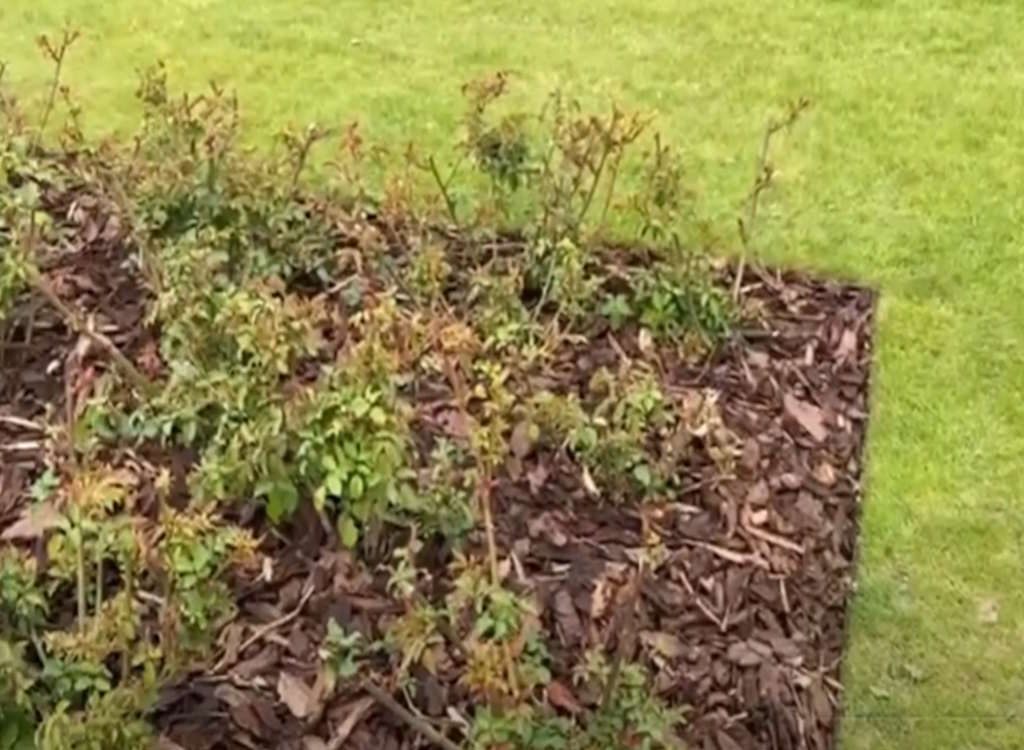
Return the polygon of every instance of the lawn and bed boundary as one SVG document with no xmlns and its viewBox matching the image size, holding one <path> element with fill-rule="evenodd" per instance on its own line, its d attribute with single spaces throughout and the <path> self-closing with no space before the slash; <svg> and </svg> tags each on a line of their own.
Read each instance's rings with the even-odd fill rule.
<svg viewBox="0 0 1024 750">
<path fill-rule="evenodd" d="M 605 18 L 624 31 L 615 61 L 597 56 L 587 31 L 555 43 L 534 31 L 581 19 L 557 10 L 527 9 L 514 23 L 493 12 L 480 14 L 443 47 L 466 52 L 447 57 L 431 36 L 397 38 L 393 34 L 425 20 L 417 15 L 367 19 L 351 46 L 347 89 L 330 106 L 354 112 L 347 102 L 369 101 L 385 128 L 406 117 L 437 123 L 436 79 L 462 80 L 453 67 L 482 62 L 501 68 L 501 53 L 489 45 L 487 29 L 503 28 L 503 36 L 564 76 L 616 86 L 624 59 L 636 60 L 634 79 L 652 82 L 628 101 L 649 100 L 677 132 L 697 134 L 692 148 L 709 197 L 735 195 L 749 178 L 749 143 L 778 99 L 806 91 L 817 102 L 813 118 L 779 160 L 785 171 L 760 250 L 787 265 L 809 264 L 873 280 L 882 288 L 879 353 L 863 556 L 847 682 L 848 746 L 1013 747 L 1020 689 L 1011 658 L 1019 638 L 1020 598 L 1001 584 L 1019 572 L 1019 473 L 1012 470 L 1020 450 L 1020 339 L 1012 322 L 1019 319 L 1020 246 L 1015 229 L 1021 205 L 1010 189 L 1020 175 L 1020 140 L 1012 126 L 1020 112 L 1008 58 L 1018 13 L 1012 6 L 993 6 L 973 15 L 949 2 L 923 10 L 912 2 L 881 9 L 841 3 L 752 11 L 748 4 L 732 3 L 712 13 L 677 14 L 662 8 L 604 8 Z M 291 39 L 285 25 L 272 23 L 284 7 L 269 3 L 239 23 L 266 29 L 250 36 L 250 61 L 265 72 L 300 49 L 310 85 L 295 87 L 305 120 L 327 99 L 317 85 L 334 51 Z M 89 53 L 97 67 L 117 76 L 149 59 L 119 42 L 115 18 L 133 18 L 135 40 L 159 37 L 169 47 L 217 28 L 218 9 L 191 13 L 189 25 L 158 21 L 145 11 L 95 15 L 95 31 L 112 42 Z M 261 122 L 275 122 L 283 86 L 225 69 Z M 386 78 L 413 59 L 430 61 L 420 75 L 391 77 L 422 96 L 392 96 Z M 109 97 L 121 88 L 89 73 L 85 89 Z M 685 28 L 699 41 L 691 46 L 668 43 L 670 30 Z M 192 66 L 198 84 L 223 58 L 209 53 L 206 64 Z M 978 686 L 964 703 L 960 676 L 972 674 Z M 11 46 L 29 55 L 28 35 L 16 33 Z M 664 92 L 673 92 L 693 108 L 667 106 Z M 39 22 L 46 10 L 8 11 Z M 588 60 L 588 73 L 581 75 L 573 60 Z M 727 85 L 708 88 L 724 69 Z M 268 43 L 274 27 L 281 29 L 279 43 Z M 753 71 L 743 60 L 765 61 Z M 338 34 L 326 23 L 323 38 Z M 31 28 L 53 27 L 58 18 Z"/>
</svg>

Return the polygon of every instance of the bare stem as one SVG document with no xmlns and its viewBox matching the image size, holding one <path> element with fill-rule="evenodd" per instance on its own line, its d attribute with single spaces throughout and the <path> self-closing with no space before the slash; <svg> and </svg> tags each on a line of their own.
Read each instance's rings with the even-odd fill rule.
<svg viewBox="0 0 1024 750">
<path fill-rule="evenodd" d="M 642 560 L 635 576 L 626 604 L 617 614 L 613 626 L 617 639 L 616 650 L 612 659 L 611 670 L 602 695 L 601 708 L 602 712 L 608 709 L 614 697 L 621 671 L 622 663 L 627 654 L 633 647 L 635 624 L 635 614 L 637 599 L 642 583 L 644 572 Z"/>
<path fill-rule="evenodd" d="M 87 616 L 86 568 L 85 570 L 84 537 L 80 524 L 77 529 L 78 533 L 78 542 L 76 552 L 77 594 L 77 604 L 78 624 L 79 628 L 84 628 Z"/>
<path fill-rule="evenodd" d="M 595 170 L 592 183 L 588 192 L 582 204 L 581 209 L 576 221 L 577 232 L 581 228 L 600 184 L 605 166 L 607 162 L 609 155 L 615 146 L 607 145 L 601 153 L 601 157 Z"/>
<path fill-rule="evenodd" d="M 124 605 L 125 609 L 126 621 L 132 621 L 132 611 L 135 592 L 134 560 L 130 551 L 126 556 L 124 567 L 124 584 L 125 590 Z M 122 683 L 127 679 L 130 669 L 129 651 L 126 645 L 120 655 L 120 678 Z"/>
<path fill-rule="evenodd" d="M 98 540 L 97 544 L 95 564 L 96 564 L 95 592 L 94 607 L 94 615 L 98 617 L 100 615 L 103 601 L 103 582 L 104 566 L 102 545 Z"/>
<path fill-rule="evenodd" d="M 757 216 L 760 196 L 771 186 L 774 176 L 774 171 L 770 165 L 768 159 L 773 138 L 780 132 L 790 129 L 810 105 L 810 100 L 801 98 L 790 105 L 786 115 L 781 119 L 771 118 L 765 129 L 755 169 L 754 183 L 748 199 L 746 216 L 737 220 L 741 240 L 742 250 L 738 264 L 732 291 L 734 300 L 739 301 L 742 282 L 747 258 L 751 251 L 751 243 Z"/>
<path fill-rule="evenodd" d="M 611 171 L 600 221 L 598 227 L 602 233 L 606 224 L 607 217 L 612 201 L 622 159 L 622 152 L 620 149 L 612 163 Z"/>
<path fill-rule="evenodd" d="M 303 138 L 295 151 L 295 162 L 291 179 L 291 187 L 293 191 L 296 188 L 301 175 L 304 170 L 310 153 L 313 146 L 318 142 L 331 135 L 331 130 L 321 130 L 317 125 L 313 124 L 308 127 Z"/>
<path fill-rule="evenodd" d="M 445 204 L 447 212 L 453 224 L 458 227 L 457 209 L 454 200 L 451 196 L 448 187 L 454 174 L 454 170 L 447 181 L 442 178 L 433 155 L 430 155 L 427 161 L 429 168 L 441 194 Z"/>
<path fill-rule="evenodd" d="M 54 71 L 47 101 L 42 114 L 38 129 L 33 142 L 33 147 L 38 147 L 55 105 L 56 99 L 59 89 L 64 60 L 67 52 L 79 36 L 79 31 L 66 29 L 62 33 L 62 37 L 60 42 L 55 48 L 44 34 L 39 40 L 39 45 L 54 64 Z"/>
<path fill-rule="evenodd" d="M 491 489 L 493 481 L 491 469 L 486 458 L 478 454 L 475 461 L 482 471 L 478 483 L 477 494 L 482 513 L 488 550 L 489 566 L 492 586 L 496 588 L 501 585 L 495 532 L 491 504 Z M 447 377 L 451 385 L 464 420 L 468 424 L 472 423 L 467 407 L 468 397 L 465 384 L 450 359 L 445 359 L 443 365 Z M 514 694 L 518 693 L 518 683 L 517 672 L 509 644 L 505 643 L 502 648 L 510 690 Z"/>
</svg>

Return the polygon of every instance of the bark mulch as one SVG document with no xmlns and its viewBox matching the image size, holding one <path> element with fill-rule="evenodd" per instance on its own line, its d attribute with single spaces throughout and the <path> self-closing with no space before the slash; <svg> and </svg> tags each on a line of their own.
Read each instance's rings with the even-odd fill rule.
<svg viewBox="0 0 1024 750">
<path fill-rule="evenodd" d="M 874 296 L 869 290 L 797 274 L 753 273 L 746 294 L 761 307 L 763 324 L 737 335 L 708 362 L 686 364 L 668 349 L 641 347 L 635 332 L 592 328 L 585 344 L 567 344 L 538 385 L 560 392 L 578 391 L 600 366 L 614 370 L 626 359 L 647 361 L 681 409 L 699 409 L 714 399 L 723 423 L 692 443 L 682 469 L 683 491 L 669 504 L 601 503 L 590 496 L 578 471 L 563 455 L 528 448 L 504 469 L 494 492 L 496 537 L 510 581 L 535 597 L 551 651 L 553 679 L 545 697 L 558 709 L 572 711 L 592 699 L 575 693 L 570 668 L 587 648 L 622 649 L 651 668 L 654 691 L 672 705 L 687 707 L 682 737 L 690 747 L 705 750 L 833 748 L 842 705 L 841 666 L 847 606 L 852 587 L 868 402 Z M 385 750 L 423 746 L 425 741 L 364 693 L 342 694 L 297 718 L 293 697 L 314 682 L 318 646 L 329 618 L 374 637 L 402 606 L 386 592 L 387 575 L 379 565 L 401 538 L 383 540 L 377 557 L 357 559 L 340 548 L 314 515 L 302 513 L 281 535 L 266 535 L 273 575 L 238 585 L 239 615 L 220 635 L 217 659 L 163 692 L 153 717 L 167 748 L 336 748 L 339 730 L 348 733 L 345 747 Z M 38 307 L 31 330 L 8 330 L 0 362 L 0 529 L 14 521 L 27 486 L 39 471 L 40 435 L 31 424 L 62 408 L 65 391 L 83 392 L 99 366 L 91 353 L 71 367 L 75 339 L 47 307 Z M 55 262 L 49 273 L 60 294 L 86 310 L 103 310 L 98 326 L 144 368 L 154 343 L 142 322 L 147 295 L 134 270 L 115 249 L 118 229 L 100 226 L 78 250 Z M 457 682 L 463 662 L 456 643 L 449 643 L 450 658 L 433 675 L 422 669 L 408 698 L 417 712 L 441 728 L 472 712 L 469 697 Z M 458 425 L 443 416 L 449 394 L 425 389 L 416 405 L 425 432 L 458 434 Z M 440 580 L 446 576 L 453 551 L 428 539 L 419 560 Z M 142 462 L 167 463 L 178 478 L 188 469 L 189 456 L 143 453 Z M 663 556 L 638 576 L 637 561 L 654 539 Z M 630 628 L 616 624 L 617 612 L 636 608 Z M 482 535 L 474 531 L 469 546 L 483 549 Z"/>
</svg>

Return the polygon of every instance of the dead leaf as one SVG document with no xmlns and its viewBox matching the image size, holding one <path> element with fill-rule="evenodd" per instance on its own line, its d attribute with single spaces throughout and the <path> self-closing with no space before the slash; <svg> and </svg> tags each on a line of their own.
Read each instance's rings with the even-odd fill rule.
<svg viewBox="0 0 1024 750">
<path fill-rule="evenodd" d="M 229 667 L 235 664 L 238 658 L 238 651 L 241 644 L 244 626 L 238 623 L 231 623 L 225 628 L 220 637 L 219 640 L 224 650 L 224 653 L 219 662 L 220 667 Z"/>
<path fill-rule="evenodd" d="M 595 620 L 601 618 L 606 611 L 612 595 L 611 586 L 606 578 L 602 577 L 597 580 L 592 593 L 590 601 L 590 612 L 591 618 Z"/>
<path fill-rule="evenodd" d="M 517 424 L 513 430 L 509 439 L 509 446 L 513 454 L 520 459 L 524 458 L 532 451 L 537 435 L 538 427 L 528 420 L 523 420 Z"/>
<path fill-rule="evenodd" d="M 745 641 L 732 643 L 727 652 L 727 657 L 730 661 L 743 667 L 751 667 L 760 664 L 762 660 L 762 656 Z"/>
<path fill-rule="evenodd" d="M 526 474 L 531 493 L 535 495 L 542 489 L 549 475 L 549 472 L 543 463 L 539 463 Z"/>
<path fill-rule="evenodd" d="M 642 643 L 666 658 L 671 659 L 675 659 L 680 657 L 684 654 L 686 650 L 682 641 L 675 636 L 668 633 L 657 631 L 642 631 L 639 635 Z"/>
<path fill-rule="evenodd" d="M 760 460 L 760 446 L 755 438 L 748 438 L 744 443 L 740 461 L 740 465 L 747 471 L 753 473 L 758 467 Z"/>
<path fill-rule="evenodd" d="M 153 750 L 184 750 L 184 748 L 180 745 L 164 735 L 161 735 L 156 741 L 153 746 Z"/>
<path fill-rule="evenodd" d="M 815 680 L 811 685 L 809 690 L 813 711 L 817 715 L 819 722 L 824 726 L 830 726 L 834 715 L 834 710 L 826 691 L 820 680 Z"/>
<path fill-rule="evenodd" d="M 316 698 L 308 686 L 299 678 L 286 672 L 280 672 L 277 687 L 278 696 L 296 718 L 303 719 L 313 714 L 316 708 Z"/>
<path fill-rule="evenodd" d="M 769 357 L 767 353 L 759 350 L 750 350 L 748 353 L 748 361 L 753 368 L 758 369 L 767 369 L 769 362 Z"/>
<path fill-rule="evenodd" d="M 827 436 L 827 432 L 824 422 L 824 413 L 818 407 L 797 398 L 789 394 L 785 394 L 783 400 L 786 413 L 791 417 L 817 442 L 823 442 Z"/>
<path fill-rule="evenodd" d="M 375 700 L 368 696 L 353 702 L 345 718 L 333 735 L 331 739 L 330 748 L 338 748 L 342 747 L 347 739 L 360 721 L 364 716 L 375 704 Z"/>
<path fill-rule="evenodd" d="M 582 470 L 582 481 L 584 488 L 591 496 L 596 497 L 600 495 L 600 491 L 593 478 L 588 468 L 585 465 Z"/>
<path fill-rule="evenodd" d="M 743 750 L 742 746 L 723 730 L 718 730 L 716 734 L 716 739 L 718 744 L 719 750 Z"/>
<path fill-rule="evenodd" d="M 231 670 L 231 674 L 244 680 L 249 680 L 273 666 L 278 662 L 278 653 L 277 649 L 271 646 L 267 646 L 253 657 L 241 662 Z"/>
<path fill-rule="evenodd" d="M 251 705 L 242 704 L 241 705 L 229 707 L 229 713 L 234 723 L 249 733 L 257 737 L 266 737 L 266 729 L 261 721 L 259 716 Z"/>
<path fill-rule="evenodd" d="M 327 750 L 327 745 L 321 738 L 311 735 L 302 738 L 302 750 Z"/>
<path fill-rule="evenodd" d="M 155 340 L 149 339 L 143 346 L 140 352 L 136 357 L 136 361 L 142 371 L 151 378 L 157 378 L 161 373 L 163 368 L 163 364 L 158 352 Z"/>
<path fill-rule="evenodd" d="M 989 598 L 979 602 L 978 615 L 978 619 L 982 624 L 989 625 L 997 623 L 999 618 L 999 604 L 995 599 Z"/>
<path fill-rule="evenodd" d="M 60 524 L 62 516 L 49 501 L 25 509 L 20 518 L 3 532 L 0 536 L 0 540 L 6 541 L 35 539 L 40 537 L 47 531 L 56 527 Z"/>
<path fill-rule="evenodd" d="M 855 353 L 857 348 L 857 335 L 854 330 L 847 328 L 843 333 L 836 351 L 836 357 L 840 360 L 845 360 Z"/>
<path fill-rule="evenodd" d="M 763 480 L 760 480 L 752 485 L 746 495 L 746 502 L 751 506 L 757 507 L 766 505 L 770 499 L 771 495 L 767 482 Z"/>
<path fill-rule="evenodd" d="M 654 342 L 652 334 L 647 328 L 641 328 L 638 334 L 638 338 L 637 342 L 639 350 L 645 355 L 649 355 L 654 349 Z"/>
<path fill-rule="evenodd" d="M 228 683 L 222 683 L 214 689 L 213 694 L 215 698 L 231 707 L 242 705 L 248 703 L 248 698 L 245 693 L 241 690 Z"/>
<path fill-rule="evenodd" d="M 527 529 L 530 537 L 534 539 L 543 537 L 556 547 L 564 547 L 568 542 L 568 538 L 555 518 L 550 513 L 543 513 L 527 522 Z"/>
<path fill-rule="evenodd" d="M 837 477 L 834 467 L 829 462 L 822 462 L 812 473 L 813 477 L 819 482 L 826 487 L 832 487 L 836 482 Z"/>
<path fill-rule="evenodd" d="M 570 689 L 557 680 L 552 680 L 547 687 L 547 695 L 549 703 L 556 708 L 560 708 L 570 714 L 575 715 L 582 713 L 583 709 L 580 705 Z"/>
<path fill-rule="evenodd" d="M 453 409 L 448 409 L 438 414 L 437 419 L 449 436 L 460 439 L 468 438 L 470 431 L 470 427 L 464 414 L 461 410 Z"/>
<path fill-rule="evenodd" d="M 553 609 L 564 641 L 569 645 L 579 644 L 583 638 L 583 628 L 570 593 L 567 588 L 560 588 L 554 597 Z"/>
<path fill-rule="evenodd" d="M 798 489 L 802 486 L 803 482 L 801 475 L 793 472 L 788 472 L 783 474 L 778 478 L 783 487 L 790 490 L 794 490 Z"/>
</svg>

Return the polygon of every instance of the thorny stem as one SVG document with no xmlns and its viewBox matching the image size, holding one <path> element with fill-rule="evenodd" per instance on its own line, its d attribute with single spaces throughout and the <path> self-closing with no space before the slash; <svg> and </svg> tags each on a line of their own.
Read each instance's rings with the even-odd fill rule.
<svg viewBox="0 0 1024 750">
<path fill-rule="evenodd" d="M 792 127 L 802 114 L 810 105 L 809 99 L 803 97 L 790 105 L 785 116 L 781 119 L 772 118 L 766 126 L 759 155 L 756 164 L 753 188 L 749 196 L 746 217 L 737 219 L 742 247 L 732 291 L 734 300 L 738 302 L 740 294 L 747 256 L 749 255 L 752 236 L 757 216 L 760 195 L 771 186 L 774 176 L 774 171 L 768 163 L 768 158 L 773 137 L 777 134 Z"/>
<path fill-rule="evenodd" d="M 57 47 L 53 47 L 48 38 L 44 35 L 39 38 L 39 44 L 54 63 L 54 72 L 48 99 L 43 111 L 37 132 L 33 141 L 33 149 L 38 146 L 54 108 L 59 87 L 64 59 L 67 52 L 79 36 L 79 32 L 66 29 L 62 32 L 62 38 Z"/>
</svg>

